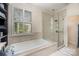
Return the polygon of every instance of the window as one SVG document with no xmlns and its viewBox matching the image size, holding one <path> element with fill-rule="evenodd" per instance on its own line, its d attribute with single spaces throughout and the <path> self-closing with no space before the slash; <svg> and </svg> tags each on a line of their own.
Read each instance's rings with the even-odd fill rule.
<svg viewBox="0 0 79 59">
<path fill-rule="evenodd" d="M 32 29 L 31 25 L 32 26 L 31 20 L 32 20 L 31 16 L 31 12 L 29 11 L 17 8 L 14 8 L 13 12 L 14 10 L 13 15 L 13 28 L 14 28 L 13 32 L 14 34 L 27 33 L 31 33 L 31 27 Z"/>
</svg>

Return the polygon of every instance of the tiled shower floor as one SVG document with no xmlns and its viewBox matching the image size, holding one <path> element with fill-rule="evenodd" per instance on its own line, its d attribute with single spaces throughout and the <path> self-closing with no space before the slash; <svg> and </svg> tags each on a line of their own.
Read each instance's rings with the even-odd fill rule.
<svg viewBox="0 0 79 59">
<path fill-rule="evenodd" d="M 75 51 L 76 50 L 69 48 L 66 47 L 62 48 L 50 55 L 51 56 L 73 56 Z"/>
</svg>

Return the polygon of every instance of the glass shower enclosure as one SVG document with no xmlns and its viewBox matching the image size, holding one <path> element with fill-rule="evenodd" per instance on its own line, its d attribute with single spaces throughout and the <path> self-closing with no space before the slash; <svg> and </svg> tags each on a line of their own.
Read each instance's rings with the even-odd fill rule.
<svg viewBox="0 0 79 59">
<path fill-rule="evenodd" d="M 64 46 L 64 23 L 65 15 L 65 11 L 62 11 L 54 13 L 54 15 L 50 15 L 46 13 L 43 13 L 43 38 L 49 40 L 47 41 L 57 42 L 58 49 L 59 48 L 60 48 Z"/>
</svg>

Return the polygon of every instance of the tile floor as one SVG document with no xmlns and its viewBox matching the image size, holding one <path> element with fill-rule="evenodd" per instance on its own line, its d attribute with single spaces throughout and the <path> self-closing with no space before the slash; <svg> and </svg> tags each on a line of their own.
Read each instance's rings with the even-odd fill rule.
<svg viewBox="0 0 79 59">
<path fill-rule="evenodd" d="M 74 56 L 74 54 L 75 50 L 67 47 L 64 47 L 62 48 L 50 55 L 51 56 Z"/>
</svg>

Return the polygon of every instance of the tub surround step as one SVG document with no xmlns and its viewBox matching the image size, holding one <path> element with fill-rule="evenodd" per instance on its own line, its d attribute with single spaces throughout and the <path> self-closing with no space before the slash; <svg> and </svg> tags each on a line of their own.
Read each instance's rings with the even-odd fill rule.
<svg viewBox="0 0 79 59">
<path fill-rule="evenodd" d="M 49 55 L 54 52 L 57 51 L 57 44 L 48 44 L 38 47 L 30 49 L 21 53 L 15 55 L 20 56 L 44 56 Z M 47 53 L 44 53 L 45 52 Z M 51 52 L 51 53 L 50 54 L 50 52 Z"/>
</svg>

